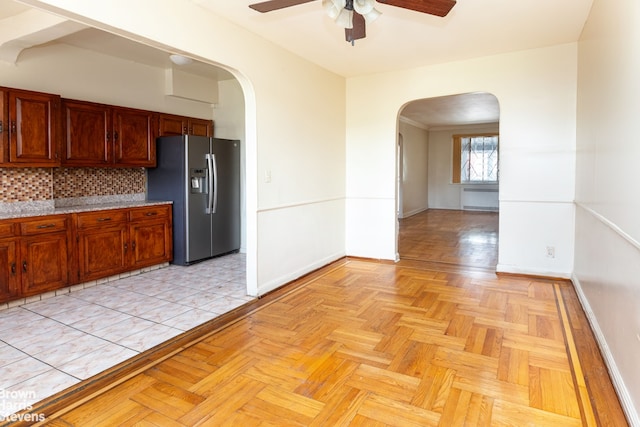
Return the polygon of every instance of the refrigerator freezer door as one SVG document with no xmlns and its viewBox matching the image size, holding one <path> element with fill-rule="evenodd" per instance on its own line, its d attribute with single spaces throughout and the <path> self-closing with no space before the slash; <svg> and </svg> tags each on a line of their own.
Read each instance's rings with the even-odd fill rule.
<svg viewBox="0 0 640 427">
<path fill-rule="evenodd" d="M 212 144 L 212 155 L 215 159 L 216 174 L 213 186 L 215 190 L 214 200 L 217 200 L 215 211 L 211 216 L 212 226 L 212 252 L 214 256 L 238 250 L 240 245 L 240 142 L 235 140 L 213 139 Z"/>
</svg>

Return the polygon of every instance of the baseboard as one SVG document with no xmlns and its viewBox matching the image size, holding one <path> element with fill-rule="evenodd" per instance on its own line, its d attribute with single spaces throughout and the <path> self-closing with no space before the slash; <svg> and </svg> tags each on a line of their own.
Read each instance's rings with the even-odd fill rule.
<svg viewBox="0 0 640 427">
<path fill-rule="evenodd" d="M 291 282 L 309 273 L 327 265 L 339 259 L 343 258 L 347 255 L 341 252 L 328 256 L 324 258 L 288 274 L 282 276 L 265 283 L 258 288 L 258 297 L 262 296 Z"/>
<path fill-rule="evenodd" d="M 424 207 L 426 208 L 419 208 L 405 213 L 404 211 L 401 217 L 399 215 L 399 219 L 405 219 L 418 214 L 425 211 L 429 209 L 429 208 Z"/>
<path fill-rule="evenodd" d="M 573 274 L 565 272 L 550 271 L 539 269 L 524 269 L 515 267 L 511 265 L 498 264 L 496 267 L 496 272 L 499 273 L 511 274 L 515 275 L 528 276 L 547 278 L 571 279 Z"/>
<path fill-rule="evenodd" d="M 629 423 L 633 427 L 640 427 L 640 416 L 637 411 L 622 377 L 618 369 L 612 354 L 608 346 L 604 335 L 599 325 L 596 317 L 583 291 L 578 277 L 573 274 L 571 279 L 573 282 L 578 298 L 592 330 L 612 380 L 613 385 L 620 400 L 621 405 Z"/>
</svg>

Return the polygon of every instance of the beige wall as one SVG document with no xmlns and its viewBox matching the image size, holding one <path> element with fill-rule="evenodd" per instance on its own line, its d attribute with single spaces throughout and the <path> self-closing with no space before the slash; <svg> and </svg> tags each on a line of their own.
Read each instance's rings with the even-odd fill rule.
<svg viewBox="0 0 640 427">
<path fill-rule="evenodd" d="M 428 155 L 429 145 L 428 130 L 415 125 L 402 121 L 399 122 L 399 137 L 401 137 L 403 154 L 401 160 L 402 164 L 397 166 L 401 170 L 400 179 L 402 194 L 402 205 L 399 214 L 403 218 L 416 214 L 428 208 Z"/>
<path fill-rule="evenodd" d="M 619 391 L 633 425 L 640 425 L 640 371 L 638 362 L 640 358 L 640 182 L 637 175 L 640 146 L 637 140 L 640 129 L 638 114 L 640 110 L 640 32 L 640 10 L 637 0 L 608 1 L 595 0 L 579 45 L 576 205 L 576 251 L 574 279 Z"/>
<path fill-rule="evenodd" d="M 403 105 L 412 100 L 482 91 L 495 94 L 500 106 L 501 165 L 499 271 L 569 277 L 573 269 L 573 236 L 574 222 L 576 95 L 577 73 L 577 45 L 575 43 L 412 69 L 353 78 L 347 80 L 347 202 L 346 245 L 348 254 L 374 258 L 394 259 L 396 255 L 395 175 L 395 143 L 397 132 L 397 115 Z M 555 258 L 546 257 L 546 246 L 555 246 Z"/>
</svg>

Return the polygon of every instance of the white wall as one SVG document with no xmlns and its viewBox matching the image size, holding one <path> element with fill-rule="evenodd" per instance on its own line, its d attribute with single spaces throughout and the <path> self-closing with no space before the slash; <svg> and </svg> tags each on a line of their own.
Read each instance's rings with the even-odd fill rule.
<svg viewBox="0 0 640 427">
<path fill-rule="evenodd" d="M 491 132 L 499 132 L 499 128 L 498 124 L 492 124 L 488 125 L 473 125 L 450 127 L 440 129 L 436 128 L 430 130 L 429 135 L 430 144 L 429 149 L 429 208 L 440 209 L 461 209 L 461 184 L 452 184 L 452 170 L 453 154 L 452 147 L 453 135 L 458 134 L 486 133 Z"/>
<path fill-rule="evenodd" d="M 500 104 L 501 168 L 499 270 L 513 272 L 569 276 L 573 269 L 573 240 L 571 231 L 574 227 L 575 149 L 577 57 L 577 43 L 394 72 L 351 78 L 347 82 L 347 254 L 366 257 L 394 259 L 396 242 L 395 193 L 395 136 L 397 132 L 397 113 L 404 104 L 415 99 L 481 91 L 495 94 Z M 546 258 L 546 248 L 549 244 L 555 246 L 556 258 Z"/>
<path fill-rule="evenodd" d="M 247 244 L 247 280 L 251 294 L 261 294 L 292 279 L 292 272 L 299 274 L 315 269 L 328 261 L 344 256 L 345 136 L 345 82 L 343 78 L 318 67 L 215 15 L 191 2 L 181 2 L 179 9 L 172 0 L 111 0 L 107 2 L 80 2 L 73 0 L 28 0 L 24 2 L 127 37 L 157 47 L 183 53 L 226 68 L 238 78 L 245 97 Z M 170 22 L 188 22 L 190 25 L 162 25 Z"/>
<path fill-rule="evenodd" d="M 403 150 L 402 160 L 400 181 L 402 190 L 402 208 L 399 215 L 402 219 L 428 209 L 428 155 L 429 143 L 427 130 L 413 124 L 400 120 L 399 125 L 399 131 L 402 138 Z"/>
<path fill-rule="evenodd" d="M 61 44 L 53 44 L 23 50 L 15 65 L 0 61 L 1 84 L 5 86 L 58 94 L 68 98 L 143 109 L 209 119 L 214 118 L 211 104 L 196 102 L 180 98 L 165 96 L 165 70 L 129 61 L 121 60 L 100 53 Z"/>
<path fill-rule="evenodd" d="M 638 115 L 640 108 L 640 4 L 634 0 L 609 1 L 595 0 L 579 45 L 578 96 L 576 222 L 576 249 L 574 282 L 583 298 L 583 304 L 602 347 L 625 407 L 633 425 L 640 425 L 640 368 L 640 220 L 640 181 L 637 174 L 640 145 L 637 140 L 640 130 Z"/>
</svg>

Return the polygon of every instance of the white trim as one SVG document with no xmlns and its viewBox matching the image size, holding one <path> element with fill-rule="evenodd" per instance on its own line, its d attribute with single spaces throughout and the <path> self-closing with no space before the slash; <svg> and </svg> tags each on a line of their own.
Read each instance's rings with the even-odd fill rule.
<svg viewBox="0 0 640 427">
<path fill-rule="evenodd" d="M 260 213 L 279 210 L 297 207 L 310 205 L 317 204 L 332 202 L 342 200 L 346 200 L 346 197 L 334 197 L 336 198 L 319 199 L 287 204 L 262 208 L 258 209 L 257 212 Z"/>
<path fill-rule="evenodd" d="M 524 275 L 528 275 L 546 277 L 552 277 L 566 279 L 571 279 L 573 273 L 567 272 L 562 272 L 545 270 L 533 268 L 521 268 L 511 265 L 498 264 L 496 267 L 496 272 L 501 273 L 506 273 Z"/>
<path fill-rule="evenodd" d="M 405 219 L 420 213 L 426 211 L 430 209 L 425 207 L 424 207 L 422 208 L 418 208 L 404 214 L 402 217 L 398 216 L 399 219 Z"/>
<path fill-rule="evenodd" d="M 630 235 L 623 231 L 620 227 L 592 209 L 581 203 L 575 202 L 576 206 L 580 207 L 586 211 L 605 225 L 614 231 L 620 236 L 632 245 L 637 249 L 640 250 L 640 243 L 636 240 Z"/>
<path fill-rule="evenodd" d="M 259 297 L 281 287 L 288 283 L 298 279 L 311 272 L 325 266 L 346 256 L 345 252 L 333 254 L 297 270 L 286 274 L 263 284 L 258 289 L 257 296 Z"/>
<path fill-rule="evenodd" d="M 618 369 L 612 354 L 609 348 L 604 335 L 591 308 L 587 298 L 583 291 L 579 279 L 574 273 L 571 279 L 574 285 L 580 303 L 587 318 L 603 357 L 619 399 L 624 412 L 630 425 L 634 427 L 640 427 L 640 417 L 637 411 L 619 370 Z"/>
</svg>

